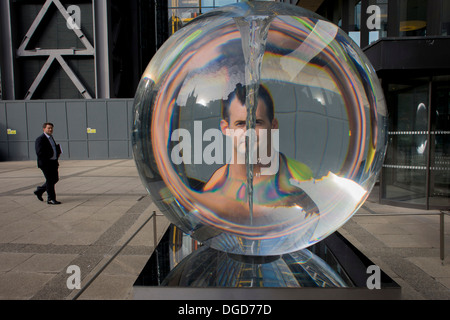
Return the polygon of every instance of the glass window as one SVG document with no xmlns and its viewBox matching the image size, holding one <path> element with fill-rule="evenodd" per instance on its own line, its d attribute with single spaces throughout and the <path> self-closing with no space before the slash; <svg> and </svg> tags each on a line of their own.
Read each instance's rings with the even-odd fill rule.
<svg viewBox="0 0 450 320">
<path fill-rule="evenodd" d="M 433 79 L 432 96 L 433 96 L 431 118 L 432 125 L 431 130 L 431 149 L 432 151 L 430 161 L 430 206 L 445 207 L 450 207 L 450 76 L 442 76 Z"/>
<path fill-rule="evenodd" d="M 174 33 L 183 27 L 183 26 L 196 17 L 200 14 L 199 8 L 181 8 L 177 9 L 169 9 L 169 34 L 173 34 Z"/>
<path fill-rule="evenodd" d="M 351 1 L 350 5 L 349 18 L 349 35 L 355 43 L 359 46 L 360 46 L 360 41 L 361 19 L 361 1 Z M 353 3 L 353 7 L 352 9 L 352 5 Z"/>
<path fill-rule="evenodd" d="M 369 28 L 369 44 L 378 40 L 383 37 L 387 37 L 387 32 L 388 10 L 388 0 L 369 0 L 369 6 L 375 6 L 375 11 L 369 12 L 369 15 L 377 15 L 373 17 L 377 20 L 373 21 L 374 26 L 370 26 L 373 28 Z"/>
<path fill-rule="evenodd" d="M 428 148 L 429 144 L 427 140 L 428 134 L 428 79 L 411 83 L 389 84 L 387 98 L 390 117 L 389 116 L 388 146 L 385 162 L 383 166 L 383 198 L 388 200 L 397 201 L 419 205 L 426 205 L 426 185 Z"/>
<path fill-rule="evenodd" d="M 399 0 L 399 16 L 400 20 L 399 29 L 399 35 L 403 37 L 412 36 L 426 36 L 427 18 L 427 0 Z"/>
<path fill-rule="evenodd" d="M 213 7 L 215 5 L 215 1 L 218 1 L 216 0 L 202 0 L 201 2 L 202 6 L 207 7 Z"/>
<path fill-rule="evenodd" d="M 180 29 L 190 21 L 199 15 L 206 12 L 210 11 L 215 8 L 239 2 L 239 0 L 168 0 L 169 20 L 169 33 L 170 35 L 174 33 Z"/>
<path fill-rule="evenodd" d="M 423 78 L 389 84 L 386 96 L 388 104 L 389 114 L 388 147 L 382 173 L 382 196 L 384 200 L 397 201 L 404 204 L 419 205 L 425 208 L 448 208 L 450 204 L 450 76 L 433 77 L 431 89 L 429 79 Z M 431 95 L 431 105 L 428 105 L 429 95 Z"/>
<path fill-rule="evenodd" d="M 169 7 L 199 7 L 200 3 L 200 0 L 170 0 L 169 3 Z"/>
<path fill-rule="evenodd" d="M 240 1 L 238 0 L 215 0 L 215 6 L 218 7 L 231 4 L 234 3 L 236 3 Z"/>
<path fill-rule="evenodd" d="M 450 0 L 442 0 L 443 4 L 441 22 L 441 34 L 445 36 L 446 36 L 450 35 Z"/>
</svg>

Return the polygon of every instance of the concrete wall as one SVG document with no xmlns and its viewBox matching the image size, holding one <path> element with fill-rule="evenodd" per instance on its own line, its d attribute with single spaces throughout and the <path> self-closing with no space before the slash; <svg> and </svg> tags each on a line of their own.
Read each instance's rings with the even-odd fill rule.
<svg viewBox="0 0 450 320">
<path fill-rule="evenodd" d="M 80 99 L 78 100 L 64 100 L 0 101 L 0 161 L 23 160 L 29 160 L 36 159 L 34 144 L 35 139 L 42 133 L 42 123 L 51 121 L 54 125 L 54 138 L 61 146 L 64 152 L 60 159 L 99 159 L 132 158 L 130 129 L 131 131 L 133 99 L 98 99 L 92 100 Z"/>
</svg>

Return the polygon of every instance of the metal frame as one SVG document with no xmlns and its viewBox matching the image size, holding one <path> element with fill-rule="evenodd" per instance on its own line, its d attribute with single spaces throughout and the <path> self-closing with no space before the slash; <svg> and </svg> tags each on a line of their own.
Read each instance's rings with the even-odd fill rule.
<svg viewBox="0 0 450 320">
<path fill-rule="evenodd" d="M 431 186 L 430 184 L 431 166 L 431 162 L 432 150 L 434 153 L 434 144 L 431 139 L 432 124 L 431 113 L 433 107 L 432 103 L 433 89 L 432 91 L 433 82 L 431 76 L 428 81 L 428 99 L 427 104 L 428 102 L 427 125 L 427 137 L 428 145 L 427 149 L 426 170 L 426 201 L 425 203 L 428 210 L 430 207 L 430 190 Z"/>
<path fill-rule="evenodd" d="M 21 44 L 17 50 L 16 53 L 18 57 L 38 57 L 47 56 L 48 58 L 25 95 L 25 100 L 30 100 L 50 68 L 51 65 L 55 62 L 59 63 L 62 68 L 74 84 L 82 96 L 87 99 L 91 99 L 92 97 L 87 90 L 81 81 L 66 62 L 63 56 L 91 56 L 95 58 L 95 49 L 83 33 L 81 29 L 74 28 L 72 29 L 78 38 L 86 48 L 81 50 L 68 48 L 66 49 L 41 49 L 39 48 L 27 49 L 28 44 L 35 33 L 52 4 L 55 5 L 58 10 L 67 21 L 72 18 L 59 0 L 47 0 L 44 4 L 27 32 Z"/>
</svg>

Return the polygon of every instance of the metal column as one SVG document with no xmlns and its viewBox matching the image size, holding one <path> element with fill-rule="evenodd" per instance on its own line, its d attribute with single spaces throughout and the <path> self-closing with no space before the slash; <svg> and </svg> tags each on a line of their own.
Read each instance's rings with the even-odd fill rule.
<svg viewBox="0 0 450 320">
<path fill-rule="evenodd" d="M 110 56 L 110 49 L 109 28 L 110 24 L 109 11 L 109 2 L 106 0 L 93 1 L 94 19 L 95 56 L 96 76 L 96 92 L 97 98 L 111 98 L 111 89 L 112 78 Z"/>
<path fill-rule="evenodd" d="M 1 76 L 1 83 L 2 99 L 7 100 L 15 100 L 15 90 L 14 63 L 14 59 L 12 35 L 10 13 L 10 5 L 9 1 L 0 1 L 0 54 Z"/>
</svg>

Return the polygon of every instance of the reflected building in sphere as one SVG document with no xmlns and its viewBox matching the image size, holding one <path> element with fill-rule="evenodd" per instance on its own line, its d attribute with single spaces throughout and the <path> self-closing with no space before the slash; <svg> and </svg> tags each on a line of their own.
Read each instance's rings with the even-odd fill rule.
<svg viewBox="0 0 450 320">
<path fill-rule="evenodd" d="M 206 247 L 202 247 L 181 261 L 179 265 L 170 272 L 160 286 L 199 287 L 251 287 L 300 288 L 311 287 L 334 288 L 344 288 L 348 286 L 338 274 L 320 258 L 306 249 L 300 251 L 273 257 L 251 258 L 242 258 L 242 256 L 235 256 Z"/>
</svg>

